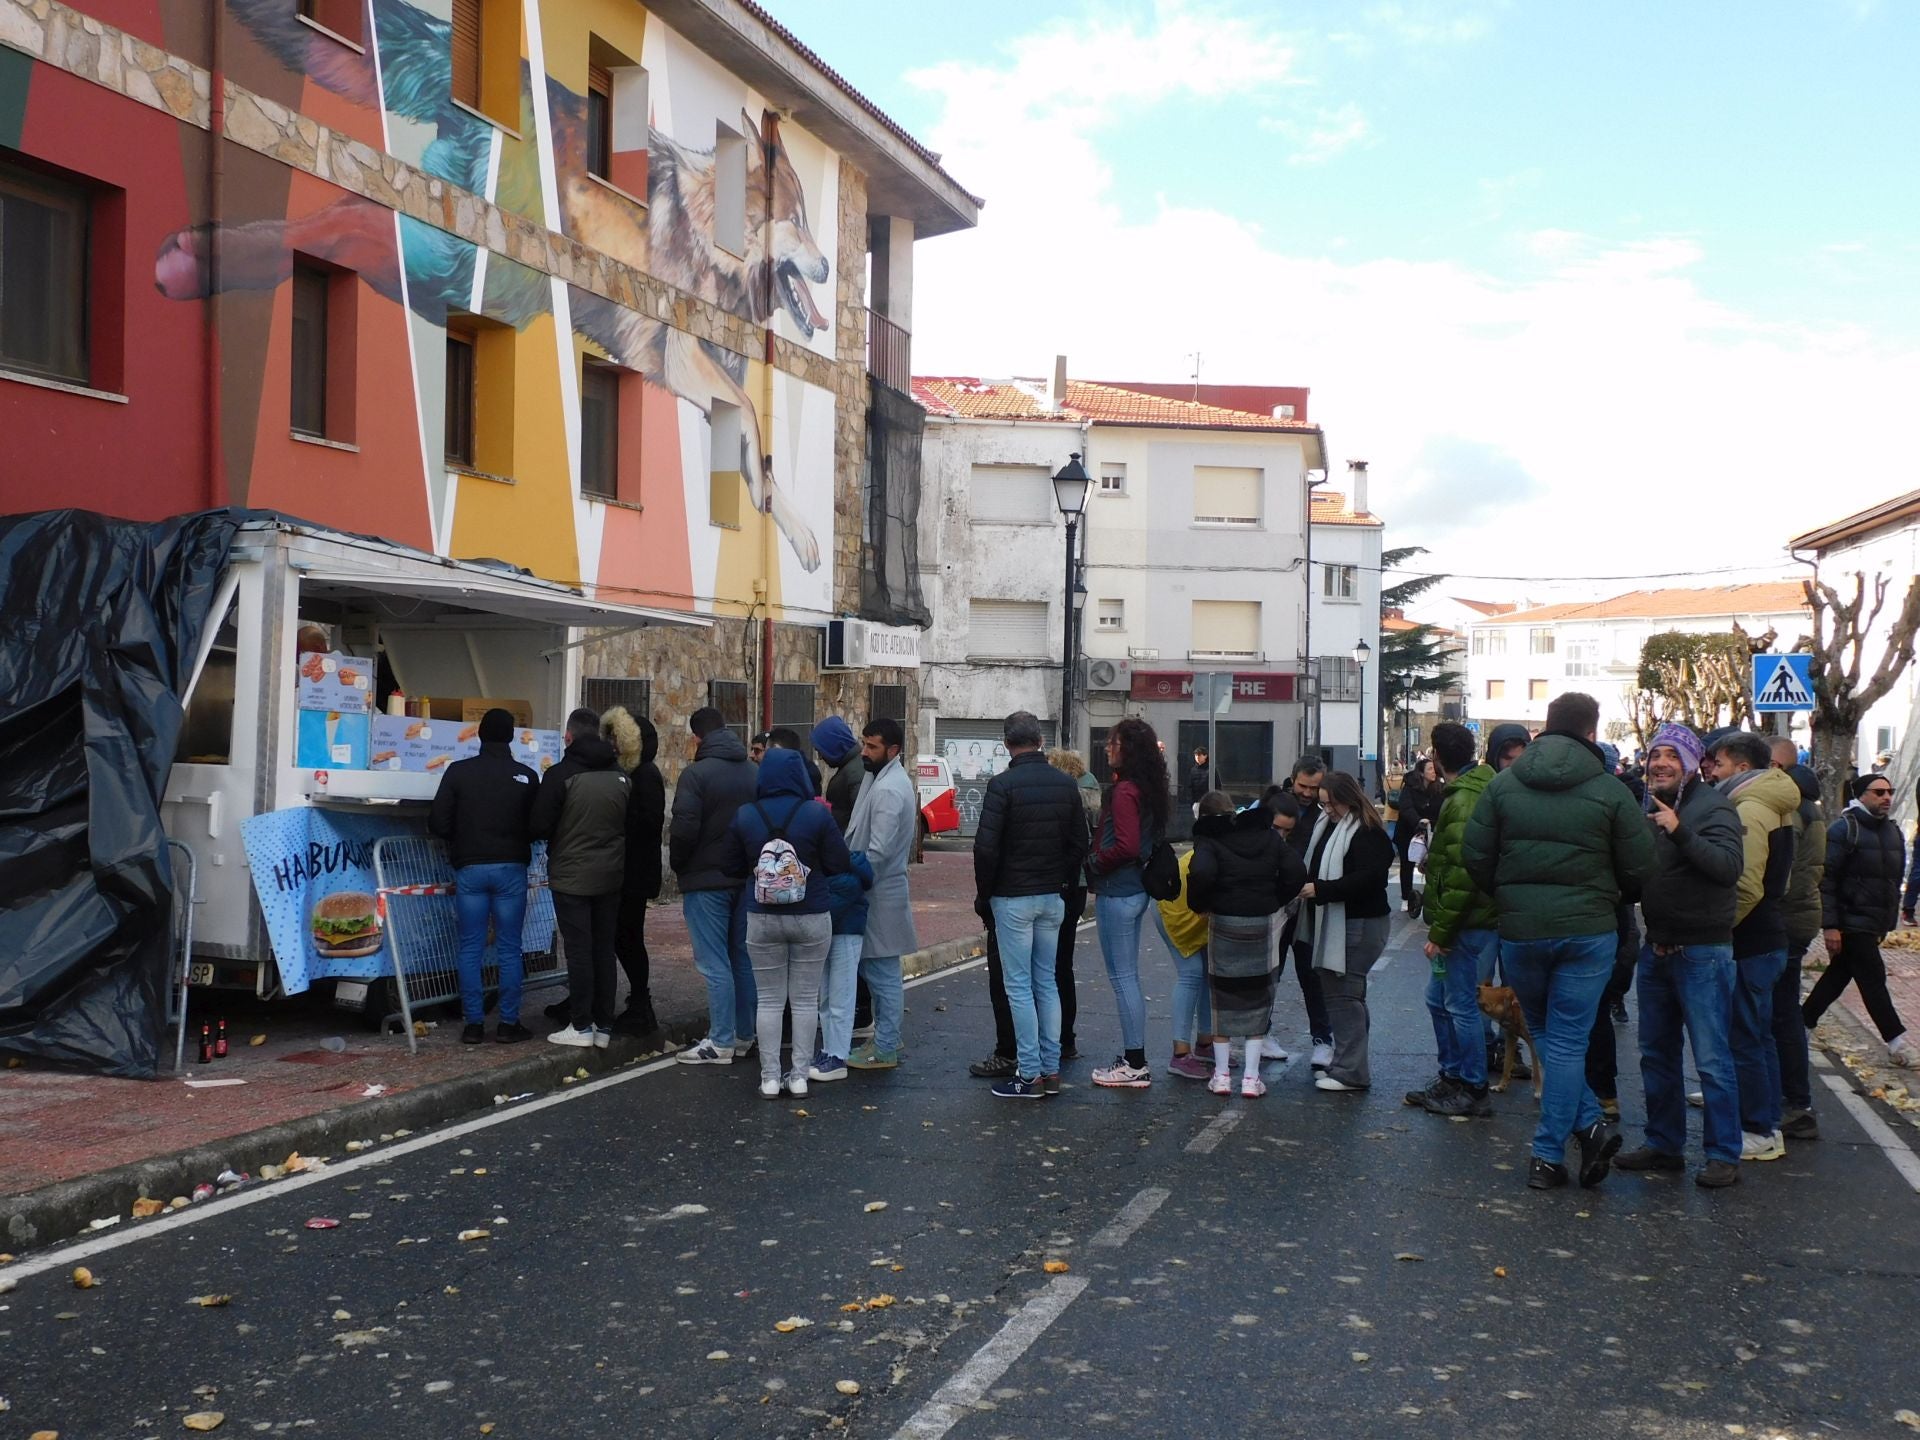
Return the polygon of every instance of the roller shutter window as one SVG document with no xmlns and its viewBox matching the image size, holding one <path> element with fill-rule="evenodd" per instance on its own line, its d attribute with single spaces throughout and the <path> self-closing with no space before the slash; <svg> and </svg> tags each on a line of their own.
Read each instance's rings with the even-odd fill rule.
<svg viewBox="0 0 1920 1440">
<path fill-rule="evenodd" d="M 1262 519 L 1261 491 L 1264 472 L 1257 468 L 1196 466 L 1194 472 L 1194 520 L 1196 524 L 1258 526 Z"/>
<path fill-rule="evenodd" d="M 610 69 L 590 63 L 588 74 L 588 91 L 586 99 L 586 162 L 589 173 L 603 179 L 610 179 L 612 174 L 613 125 L 612 75 Z"/>
<path fill-rule="evenodd" d="M 969 656 L 1004 659 L 1047 659 L 1050 629 L 1048 602 L 976 599 L 969 602 L 969 633 L 967 652 Z"/>
</svg>

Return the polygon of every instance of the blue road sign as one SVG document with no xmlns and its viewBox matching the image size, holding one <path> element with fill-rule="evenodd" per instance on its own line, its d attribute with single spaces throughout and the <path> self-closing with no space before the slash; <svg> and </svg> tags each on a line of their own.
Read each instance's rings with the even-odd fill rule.
<svg viewBox="0 0 1920 1440">
<path fill-rule="evenodd" d="M 1462 722 L 1467 730 L 1476 735 L 1480 734 L 1482 729 L 1482 723 L 1476 719 L 1467 719 Z"/>
<path fill-rule="evenodd" d="M 1815 707 L 1812 674 L 1812 656 L 1807 654 L 1754 655 L 1753 699 L 1755 712 L 1768 713 L 1812 711 Z"/>
</svg>

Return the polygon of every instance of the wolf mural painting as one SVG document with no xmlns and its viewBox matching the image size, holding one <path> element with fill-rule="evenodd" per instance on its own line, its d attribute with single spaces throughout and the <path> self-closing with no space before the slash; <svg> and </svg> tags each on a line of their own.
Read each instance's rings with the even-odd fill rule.
<svg viewBox="0 0 1920 1440">
<path fill-rule="evenodd" d="M 830 283 L 838 181 L 831 155 L 810 136 L 788 134 L 778 115 L 762 106 L 755 122 L 750 91 L 716 71 L 650 16 L 643 23 L 651 94 L 644 129 L 645 204 L 588 171 L 588 97 L 546 73 L 536 93 L 531 65 L 521 60 L 519 136 L 452 100 L 451 22 L 408 0 L 368 0 L 368 50 L 359 54 L 303 25 L 287 0 L 229 0 L 228 10 L 278 63 L 339 99 L 382 112 L 393 151 L 431 175 L 550 225 L 576 240 L 750 321 L 832 356 L 831 293 L 824 307 L 812 288 Z M 782 375 L 770 385 L 760 363 L 366 200 L 346 195 L 302 215 L 226 224 L 219 229 L 218 291 L 273 291 L 289 279 L 297 256 L 356 273 L 373 291 L 441 330 L 451 315 L 473 316 L 520 333 L 544 315 L 599 355 L 684 402 L 681 414 L 697 425 L 724 404 L 738 414 L 738 470 L 753 510 L 770 514 L 792 556 L 787 601 L 827 605 L 827 577 L 818 572 L 833 525 L 831 395 Z M 717 143 L 677 138 L 668 119 L 678 90 L 685 89 L 683 134 L 715 135 L 716 94 L 735 94 L 747 177 L 740 240 L 732 249 L 716 240 Z M 171 299 L 196 299 L 209 293 L 209 227 L 195 225 L 166 237 L 155 256 L 155 283 Z M 432 404 L 444 384 L 423 349 L 416 359 L 423 427 L 432 453 Z M 762 403 L 780 393 L 815 412 L 786 425 Z M 689 497 L 706 485 L 690 454 L 684 458 Z M 557 15 L 541 21 L 550 58 Z M 769 421 L 790 448 L 763 444 Z M 439 522 L 452 502 L 442 479 Z M 714 454 L 713 471 L 737 468 Z"/>
</svg>

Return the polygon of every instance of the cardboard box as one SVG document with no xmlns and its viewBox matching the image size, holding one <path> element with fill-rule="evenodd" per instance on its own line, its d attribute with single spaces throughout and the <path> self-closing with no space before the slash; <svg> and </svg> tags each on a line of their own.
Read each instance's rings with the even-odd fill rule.
<svg viewBox="0 0 1920 1440">
<path fill-rule="evenodd" d="M 477 697 L 467 697 L 461 701 L 461 719 L 466 722 L 478 723 L 489 709 L 498 708 L 508 710 L 513 716 L 516 727 L 531 728 L 533 724 L 533 714 L 530 702 L 518 699 L 492 699 Z"/>
<path fill-rule="evenodd" d="M 312 652 L 300 657 L 297 672 L 297 706 L 298 710 L 367 715 L 372 710 L 372 682 L 374 662 L 345 654 Z"/>
<path fill-rule="evenodd" d="M 370 715 L 334 711 L 302 709 L 297 716 L 296 765 L 300 768 L 362 770 L 367 769 L 370 750 Z"/>
</svg>

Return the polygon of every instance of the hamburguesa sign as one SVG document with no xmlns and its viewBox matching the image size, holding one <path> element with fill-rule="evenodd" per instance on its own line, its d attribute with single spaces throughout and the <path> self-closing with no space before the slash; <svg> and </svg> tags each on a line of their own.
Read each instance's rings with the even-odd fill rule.
<svg viewBox="0 0 1920 1440">
<path fill-rule="evenodd" d="M 1236 672 L 1233 676 L 1235 702 L 1262 703 L 1286 703 L 1295 700 L 1296 675 L 1283 672 Z M 1133 672 L 1130 698 L 1143 701 L 1191 701 L 1193 694 L 1194 671 L 1144 671 L 1137 669 Z"/>
</svg>

